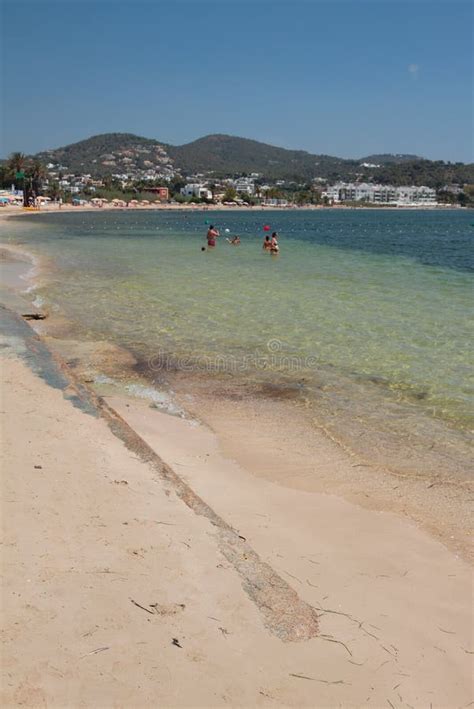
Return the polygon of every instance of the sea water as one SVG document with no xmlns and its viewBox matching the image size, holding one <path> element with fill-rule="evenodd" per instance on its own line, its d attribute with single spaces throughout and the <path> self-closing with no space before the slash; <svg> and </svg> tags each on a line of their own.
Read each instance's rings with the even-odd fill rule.
<svg viewBox="0 0 474 709">
<path fill-rule="evenodd" d="M 467 211 L 362 210 L 212 211 L 113 211 L 43 215 L 16 222 L 9 239 L 23 242 L 28 249 L 47 258 L 55 265 L 34 295 L 75 323 L 85 340 L 110 340 L 130 350 L 149 373 L 168 368 L 213 377 L 225 374 L 245 381 L 250 387 L 261 381 L 297 386 L 321 415 L 349 430 L 355 420 L 387 430 L 409 420 L 426 438 L 465 434 L 474 424 L 473 396 L 474 390 L 470 357 L 472 305 L 474 217 Z M 276 257 L 263 251 L 264 225 L 279 233 L 280 253 Z M 222 232 L 216 248 L 204 251 L 206 230 L 211 222 Z M 225 238 L 239 234 L 241 246 L 231 246 Z M 438 427 L 430 432 L 430 422 L 436 421 Z"/>
</svg>

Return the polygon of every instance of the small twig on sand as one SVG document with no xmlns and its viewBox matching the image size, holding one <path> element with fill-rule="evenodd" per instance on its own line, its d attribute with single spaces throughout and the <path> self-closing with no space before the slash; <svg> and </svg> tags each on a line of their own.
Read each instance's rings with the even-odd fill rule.
<svg viewBox="0 0 474 709">
<path fill-rule="evenodd" d="M 360 621 L 349 614 L 344 612 L 334 610 L 320 607 L 316 609 L 325 613 L 328 613 L 340 615 L 346 617 L 350 620 L 358 625 L 360 629 L 364 631 L 367 634 L 373 637 L 378 640 L 379 638 L 365 629 L 363 626 L 364 621 Z"/>
<path fill-rule="evenodd" d="M 351 657 L 352 657 L 352 653 L 345 643 L 341 641 L 326 635 L 319 635 L 319 636 L 322 640 L 335 643 L 340 644 L 344 647 Z"/>
<path fill-rule="evenodd" d="M 154 611 L 151 610 L 139 604 L 139 603 L 132 599 L 129 600 L 136 606 L 140 608 L 150 614 L 154 614 Z"/>
<path fill-rule="evenodd" d="M 270 695 L 262 691 L 259 691 L 259 694 L 268 698 L 272 700 L 273 701 L 275 701 L 275 699 Z"/>
<path fill-rule="evenodd" d="M 442 628 L 439 626 L 438 625 L 438 629 L 443 632 L 449 634 L 457 634 L 453 631 L 447 630 Z"/>
<path fill-rule="evenodd" d="M 363 627 L 363 623 L 361 621 L 359 624 L 359 628 L 368 635 L 372 637 L 377 640 L 381 639 L 380 638 L 374 634 L 369 631 L 368 631 Z"/>
<path fill-rule="evenodd" d="M 108 646 L 103 646 L 105 647 L 100 647 L 90 652 L 83 655 L 80 659 L 82 659 L 87 656 L 100 653 L 109 649 L 111 648 Z"/>
<path fill-rule="evenodd" d="M 395 709 L 395 708 L 392 702 L 388 699 L 387 700 L 388 704 L 393 708 L 391 709 Z"/>
<path fill-rule="evenodd" d="M 387 653 L 391 655 L 391 656 L 396 658 L 396 656 L 393 652 L 383 645 L 381 643 L 380 647 L 386 651 Z"/>
<path fill-rule="evenodd" d="M 349 684 L 342 680 L 332 681 L 321 679 L 309 677 L 307 676 L 294 673 L 288 673 L 290 674 L 288 675 L 293 677 L 307 680 L 314 681 L 331 685 L 345 684 Z"/>
</svg>

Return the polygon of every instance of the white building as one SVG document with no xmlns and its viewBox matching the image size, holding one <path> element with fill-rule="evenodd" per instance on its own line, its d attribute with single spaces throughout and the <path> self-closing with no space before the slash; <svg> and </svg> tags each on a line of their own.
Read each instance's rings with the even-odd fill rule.
<svg viewBox="0 0 474 709">
<path fill-rule="evenodd" d="M 255 193 L 255 189 L 254 178 L 242 177 L 233 181 L 232 184 L 235 190 L 238 192 L 250 195 L 252 195 Z"/>
<path fill-rule="evenodd" d="M 180 191 L 181 195 L 185 197 L 196 197 L 201 199 L 205 199 L 212 200 L 213 197 L 212 192 L 207 186 L 201 183 L 187 183 Z"/>
<path fill-rule="evenodd" d="M 286 199 L 270 198 L 265 198 L 262 203 L 266 206 L 281 207 L 288 207 L 289 205 L 288 201 Z"/>
<path fill-rule="evenodd" d="M 424 186 L 404 186 L 397 188 L 397 195 L 396 202 L 400 205 L 410 205 L 414 204 L 427 205 L 436 205 L 436 192 L 434 189 Z"/>
<path fill-rule="evenodd" d="M 365 183 L 346 183 L 340 182 L 326 188 L 328 189 L 322 194 L 335 203 L 340 203 L 348 201 L 363 201 L 371 203 L 401 205 L 436 205 L 436 191 L 431 188 L 423 186 L 405 186 L 397 187 L 389 185 L 384 185 Z"/>
</svg>

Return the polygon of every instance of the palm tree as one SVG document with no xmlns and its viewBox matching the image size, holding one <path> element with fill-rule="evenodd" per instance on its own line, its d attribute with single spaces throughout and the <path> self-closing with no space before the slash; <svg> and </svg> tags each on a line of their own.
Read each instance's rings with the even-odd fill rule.
<svg viewBox="0 0 474 709">
<path fill-rule="evenodd" d="M 19 152 L 15 152 L 10 155 L 7 163 L 10 170 L 14 173 L 23 171 L 26 163 L 26 157 L 24 153 Z"/>
<path fill-rule="evenodd" d="M 39 160 L 36 157 L 28 168 L 28 178 L 30 176 L 33 192 L 36 197 L 42 186 L 42 181 L 47 177 L 47 173 L 45 165 Z"/>
<path fill-rule="evenodd" d="M 14 183 L 16 188 L 23 182 L 24 176 L 17 176 L 24 172 L 24 170 L 26 163 L 26 157 L 24 153 L 18 152 L 13 152 L 10 156 L 7 162 L 7 168 L 11 178 Z"/>
<path fill-rule="evenodd" d="M 14 184 L 16 189 L 23 189 L 24 206 L 28 206 L 28 191 L 25 178 L 26 157 L 24 153 L 18 152 L 14 152 L 10 156 L 7 162 L 7 168 L 12 181 Z"/>
</svg>

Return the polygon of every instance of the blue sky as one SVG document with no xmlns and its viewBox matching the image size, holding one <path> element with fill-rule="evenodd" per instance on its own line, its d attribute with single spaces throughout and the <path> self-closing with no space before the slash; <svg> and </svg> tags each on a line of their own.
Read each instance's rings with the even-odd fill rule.
<svg viewBox="0 0 474 709">
<path fill-rule="evenodd" d="M 226 133 L 248 137 L 278 145 L 346 157 L 357 157 L 380 152 L 414 153 L 434 159 L 472 161 L 472 3 L 462 0 L 251 0 L 70 0 L 46 1 L 2 0 L 2 80 L 3 102 L 0 156 L 16 150 L 32 152 L 69 143 L 101 132 L 131 132 L 178 145 L 210 133 Z"/>
</svg>

